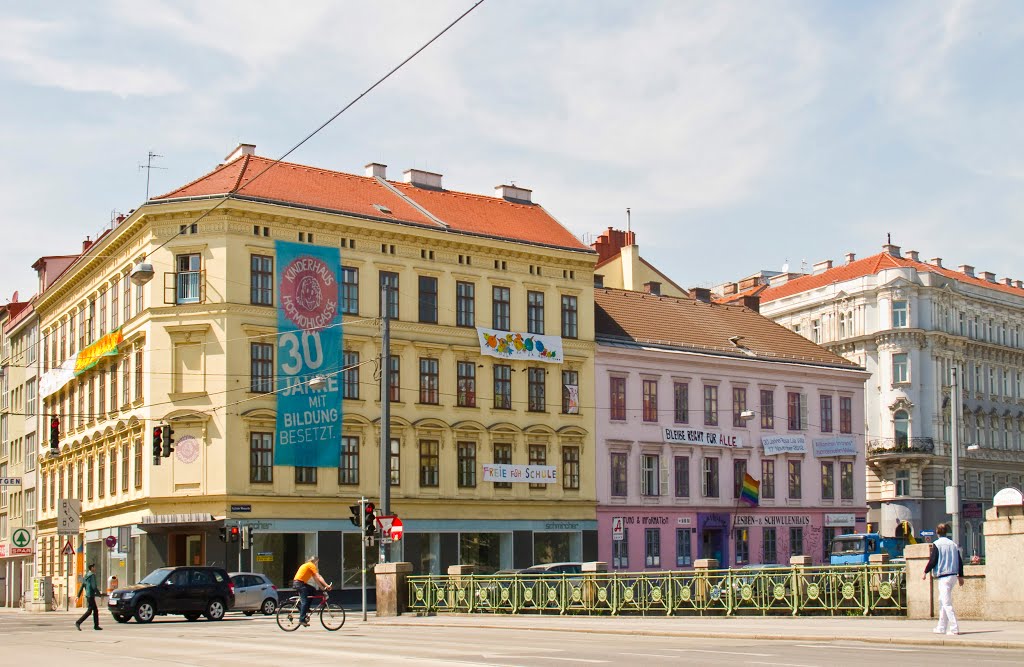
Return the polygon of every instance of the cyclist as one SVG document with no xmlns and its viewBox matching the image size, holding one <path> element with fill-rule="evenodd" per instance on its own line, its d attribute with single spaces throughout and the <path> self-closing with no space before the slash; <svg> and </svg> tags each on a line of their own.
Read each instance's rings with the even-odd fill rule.
<svg viewBox="0 0 1024 667">
<path fill-rule="evenodd" d="M 319 556 L 313 555 L 304 563 L 300 566 L 294 577 L 293 585 L 300 598 L 300 605 L 299 609 L 300 621 L 303 625 L 308 627 L 309 595 L 317 591 L 309 582 L 314 579 L 326 591 L 332 587 L 320 576 L 317 566 L 319 561 Z"/>
</svg>

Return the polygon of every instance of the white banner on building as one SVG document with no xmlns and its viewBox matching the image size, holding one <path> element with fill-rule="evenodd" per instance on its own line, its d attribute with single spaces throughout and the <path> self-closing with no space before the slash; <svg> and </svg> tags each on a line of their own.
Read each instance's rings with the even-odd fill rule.
<svg viewBox="0 0 1024 667">
<path fill-rule="evenodd" d="M 763 449 L 765 455 L 769 456 L 789 453 L 802 454 L 806 452 L 806 439 L 804 435 L 788 436 L 762 436 L 761 440 Z"/>
<path fill-rule="evenodd" d="M 60 390 L 62 388 L 75 377 L 75 371 L 78 355 L 76 354 L 66 360 L 59 366 L 54 368 L 41 376 L 39 383 L 39 395 L 41 399 L 46 398 Z"/>
<path fill-rule="evenodd" d="M 663 428 L 664 442 L 674 444 L 706 445 L 735 448 L 743 447 L 742 439 L 733 435 L 725 435 L 719 432 L 711 431 L 705 431 L 697 429 L 671 428 Z"/>
<path fill-rule="evenodd" d="M 483 482 L 492 482 L 550 484 L 558 482 L 556 466 L 528 465 L 496 464 L 483 463 Z"/>
<path fill-rule="evenodd" d="M 828 438 L 814 439 L 812 442 L 814 456 L 819 458 L 847 456 L 856 456 L 857 450 L 855 440 L 851 437 L 840 437 L 838 438 Z"/>
<path fill-rule="evenodd" d="M 566 393 L 566 414 L 579 414 L 579 386 L 566 384 L 564 386 Z"/>
<path fill-rule="evenodd" d="M 832 513 L 828 514 L 825 514 L 825 527 L 854 527 L 856 518 L 854 513 Z"/>
<path fill-rule="evenodd" d="M 564 361 L 561 337 L 555 336 L 547 336 L 538 334 L 502 331 L 477 327 L 478 336 L 481 353 L 488 356 L 511 360 L 537 361 L 560 364 Z"/>
</svg>

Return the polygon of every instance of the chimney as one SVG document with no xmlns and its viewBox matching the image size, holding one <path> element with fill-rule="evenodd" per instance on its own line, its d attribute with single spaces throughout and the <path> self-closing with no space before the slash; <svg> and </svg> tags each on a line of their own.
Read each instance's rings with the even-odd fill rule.
<svg viewBox="0 0 1024 667">
<path fill-rule="evenodd" d="M 115 219 L 115 223 L 118 224 L 122 223 L 126 218 L 126 216 L 122 214 L 119 214 Z"/>
<path fill-rule="evenodd" d="M 738 288 L 740 290 L 745 290 L 756 286 L 760 284 L 760 277 L 755 275 L 744 279 L 739 283 Z"/>
<path fill-rule="evenodd" d="M 919 252 L 915 250 L 907 250 L 906 253 L 907 258 L 915 262 L 919 262 Z"/>
<path fill-rule="evenodd" d="M 421 188 L 438 190 L 442 190 L 442 175 L 436 173 L 415 169 L 407 169 L 403 174 L 405 182 Z"/>
<path fill-rule="evenodd" d="M 495 196 L 516 203 L 532 203 L 532 190 L 511 185 L 499 185 L 495 187 Z"/>
<path fill-rule="evenodd" d="M 609 259 L 620 255 L 621 248 L 635 244 L 635 232 L 625 232 L 608 227 L 606 231 L 600 235 L 591 247 L 598 253 L 598 264 L 599 264 Z"/>
<path fill-rule="evenodd" d="M 1011 287 L 1013 286 L 1013 279 L 1007 277 L 1002 280 L 1003 285 Z"/>
<path fill-rule="evenodd" d="M 832 268 L 833 263 L 831 259 L 818 262 L 813 265 L 813 274 L 816 275 L 824 272 Z"/>
<path fill-rule="evenodd" d="M 759 312 L 760 297 L 757 295 L 747 295 L 742 297 L 741 298 L 741 305 L 755 312 Z"/>
<path fill-rule="evenodd" d="M 387 165 L 379 163 L 374 163 L 372 162 L 365 165 L 365 175 L 368 177 L 378 178 L 386 180 L 386 169 Z"/>
<path fill-rule="evenodd" d="M 82 254 L 86 253 L 89 249 L 93 243 L 87 236 L 82 243 Z"/>
<path fill-rule="evenodd" d="M 892 256 L 897 258 L 901 257 L 900 247 L 896 245 L 890 243 L 882 246 L 883 250 Z"/>
<path fill-rule="evenodd" d="M 982 279 L 989 282 L 996 282 L 996 276 L 994 272 L 982 271 L 980 274 Z"/>
<path fill-rule="evenodd" d="M 724 284 L 722 292 L 723 296 L 735 295 L 738 291 L 738 285 L 734 282 Z"/>
<path fill-rule="evenodd" d="M 928 259 L 928 263 L 937 267 L 942 268 L 943 266 L 942 262 L 942 258 L 940 258 L 936 257 L 929 260 Z"/>
<path fill-rule="evenodd" d="M 1015 280 L 1015 286 L 1018 288 L 1024 289 L 1024 281 L 1020 280 Z"/>
<path fill-rule="evenodd" d="M 711 303 L 711 291 L 707 288 L 695 287 L 690 290 L 690 293 L 695 300 L 706 303 Z"/>
<path fill-rule="evenodd" d="M 856 254 L 852 252 L 849 252 L 845 254 L 845 260 L 847 264 L 849 264 L 856 260 Z"/>
<path fill-rule="evenodd" d="M 973 277 L 975 276 L 974 268 L 973 266 L 964 264 L 958 267 L 958 271 L 968 276 Z"/>
<path fill-rule="evenodd" d="M 656 281 L 648 281 L 643 284 L 644 292 L 649 294 L 656 295 L 661 295 L 661 283 Z"/>
<path fill-rule="evenodd" d="M 246 155 L 255 155 L 255 145 L 253 144 L 240 143 L 224 160 L 225 164 L 232 162 Z"/>
</svg>

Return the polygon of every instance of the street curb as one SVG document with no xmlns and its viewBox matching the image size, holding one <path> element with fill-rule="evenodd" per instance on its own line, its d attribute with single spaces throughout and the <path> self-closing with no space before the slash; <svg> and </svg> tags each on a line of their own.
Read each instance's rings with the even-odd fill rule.
<svg viewBox="0 0 1024 667">
<path fill-rule="evenodd" d="M 576 627 L 557 626 L 552 627 L 487 624 L 475 623 L 471 626 L 460 623 L 431 622 L 427 624 L 409 622 L 379 621 L 380 624 L 398 627 L 438 627 L 535 631 L 642 636 L 656 636 L 686 638 L 703 638 L 790 641 L 830 642 L 839 641 L 900 645 L 1009 649 L 1024 650 L 1024 642 L 934 638 L 872 637 L 843 635 L 820 635 L 743 633 L 712 631 L 697 632 L 662 630 Z"/>
</svg>

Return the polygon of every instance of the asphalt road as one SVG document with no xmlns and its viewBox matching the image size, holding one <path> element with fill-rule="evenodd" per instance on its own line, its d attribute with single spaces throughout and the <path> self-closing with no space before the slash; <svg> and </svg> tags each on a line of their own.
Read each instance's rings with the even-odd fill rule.
<svg viewBox="0 0 1024 667">
<path fill-rule="evenodd" d="M 245 617 L 231 613 L 223 622 L 188 622 L 178 617 L 160 618 L 148 625 L 118 624 L 107 614 L 101 614 L 102 633 L 85 626 L 81 632 L 74 630 L 74 616 L 64 614 L 3 613 L 0 617 L 0 664 L 42 667 L 105 665 L 128 660 L 132 665 L 197 665 L 215 667 L 234 665 L 338 665 L 448 667 L 467 664 L 488 667 L 556 667 L 566 665 L 703 665 L 803 667 L 823 665 L 854 666 L 1023 665 L 1024 651 L 977 648 L 875 645 L 869 643 L 723 639 L 617 635 L 573 632 L 461 627 L 392 627 L 372 621 L 363 624 L 354 610 L 342 630 L 330 633 L 315 623 L 294 633 L 281 632 L 272 617 Z"/>
</svg>

